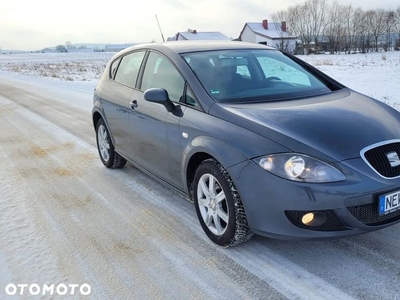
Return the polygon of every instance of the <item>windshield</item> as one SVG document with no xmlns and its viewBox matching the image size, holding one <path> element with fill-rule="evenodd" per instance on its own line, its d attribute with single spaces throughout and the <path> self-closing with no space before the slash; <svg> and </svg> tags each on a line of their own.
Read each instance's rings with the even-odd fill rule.
<svg viewBox="0 0 400 300">
<path fill-rule="evenodd" d="M 233 50 L 211 51 L 188 53 L 182 55 L 206 90 L 216 101 L 226 103 L 238 102 L 238 103 L 270 101 L 294 99 L 325 94 L 332 92 L 324 83 L 300 65 L 280 52 L 273 50 L 260 50 L 250 49 L 248 50 Z"/>
</svg>

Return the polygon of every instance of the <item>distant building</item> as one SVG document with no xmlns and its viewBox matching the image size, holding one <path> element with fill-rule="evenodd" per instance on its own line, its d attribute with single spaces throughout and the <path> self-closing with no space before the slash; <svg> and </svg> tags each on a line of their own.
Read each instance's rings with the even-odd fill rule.
<svg viewBox="0 0 400 300">
<path fill-rule="evenodd" d="M 74 53 L 81 52 L 94 52 L 95 49 L 91 48 L 77 48 L 73 49 L 68 49 L 68 52 L 72 53 L 73 51 Z"/>
<path fill-rule="evenodd" d="M 295 51 L 297 38 L 293 36 L 288 32 L 286 22 L 276 23 L 268 23 L 268 20 L 264 20 L 261 22 L 246 22 L 242 30 L 238 39 L 242 41 L 262 44 L 277 48 L 287 52 L 291 52 Z"/>
<path fill-rule="evenodd" d="M 123 50 L 127 48 L 138 44 L 108 44 L 110 45 L 105 45 L 104 51 L 107 52 L 118 52 Z"/>
<path fill-rule="evenodd" d="M 199 32 L 196 30 L 192 30 L 184 32 L 179 32 L 174 36 L 176 37 L 170 37 L 167 39 L 168 41 L 177 40 L 230 40 L 230 38 L 219 32 Z"/>
</svg>

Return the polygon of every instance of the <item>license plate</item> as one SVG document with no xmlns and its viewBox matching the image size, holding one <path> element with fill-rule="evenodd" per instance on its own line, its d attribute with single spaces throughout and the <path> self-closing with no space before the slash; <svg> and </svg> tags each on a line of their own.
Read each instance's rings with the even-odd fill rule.
<svg viewBox="0 0 400 300">
<path fill-rule="evenodd" d="M 400 209 L 400 191 L 397 191 L 389 194 L 381 195 L 379 198 L 379 214 L 381 215 L 385 215 L 389 213 L 393 212 L 399 209 Z"/>
</svg>

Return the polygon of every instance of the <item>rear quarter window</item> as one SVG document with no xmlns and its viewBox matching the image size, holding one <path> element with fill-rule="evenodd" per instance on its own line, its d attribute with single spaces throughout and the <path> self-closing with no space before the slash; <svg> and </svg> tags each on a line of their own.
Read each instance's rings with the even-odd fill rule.
<svg viewBox="0 0 400 300">
<path fill-rule="evenodd" d="M 140 51 L 138 52 L 134 52 L 126 55 L 122 58 L 116 73 L 114 80 L 117 82 L 133 88 L 135 87 L 140 68 L 146 51 Z"/>
<path fill-rule="evenodd" d="M 110 73 L 109 75 L 111 79 L 114 79 L 115 77 L 116 72 L 120 62 L 121 58 L 119 58 L 117 59 L 111 63 L 110 69 Z"/>
</svg>

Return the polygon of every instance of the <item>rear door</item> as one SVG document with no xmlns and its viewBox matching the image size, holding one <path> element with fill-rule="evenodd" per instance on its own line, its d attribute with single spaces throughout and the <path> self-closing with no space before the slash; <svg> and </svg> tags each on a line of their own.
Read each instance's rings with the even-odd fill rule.
<svg viewBox="0 0 400 300">
<path fill-rule="evenodd" d="M 130 99 L 134 90 L 141 65 L 146 52 L 144 51 L 136 51 L 128 54 L 114 61 L 111 66 L 110 71 L 110 80 L 102 92 L 101 96 L 104 101 L 103 106 L 105 116 L 110 133 L 113 139 L 114 145 L 117 150 L 122 156 L 127 157 L 129 156 L 131 138 L 130 137 L 129 118 L 128 114 L 130 110 Z"/>
</svg>

